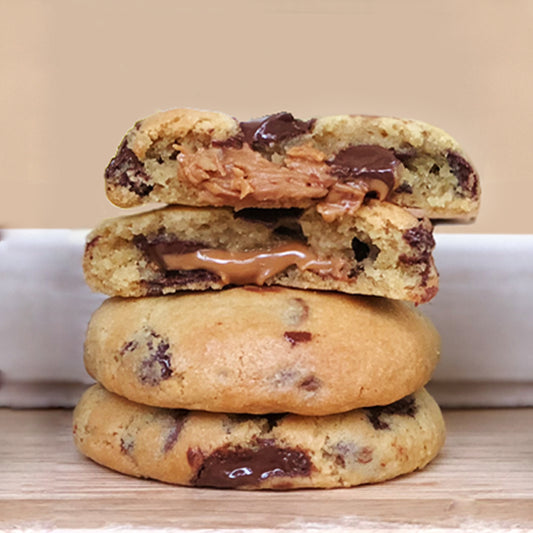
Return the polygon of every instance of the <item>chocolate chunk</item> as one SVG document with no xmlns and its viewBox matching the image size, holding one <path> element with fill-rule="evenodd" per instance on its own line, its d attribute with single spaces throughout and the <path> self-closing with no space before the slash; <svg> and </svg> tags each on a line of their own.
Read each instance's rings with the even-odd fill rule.
<svg viewBox="0 0 533 533">
<path fill-rule="evenodd" d="M 408 166 L 411 161 L 418 155 L 417 149 L 411 146 L 407 146 L 407 147 L 399 149 L 391 149 L 391 150 L 395 157 L 401 161 L 404 166 Z"/>
<path fill-rule="evenodd" d="M 403 182 L 393 191 L 396 193 L 412 194 L 413 192 L 412 186 L 408 183 L 407 182 Z"/>
<path fill-rule="evenodd" d="M 232 447 L 226 445 L 217 449 L 204 459 L 196 474 L 191 480 L 191 485 L 224 488 L 233 488 L 245 485 L 250 486 L 257 485 L 269 478 L 280 477 L 310 476 L 312 463 L 307 453 L 297 448 L 280 448 L 270 440 L 253 442 L 249 448 L 240 446 Z"/>
<path fill-rule="evenodd" d="M 414 397 L 410 396 L 407 396 L 391 404 L 384 406 L 377 406 L 364 409 L 368 419 L 376 430 L 390 429 L 389 424 L 379 418 L 383 415 L 397 415 L 414 417 L 417 411 L 417 406 Z"/>
<path fill-rule="evenodd" d="M 428 229 L 421 225 L 406 230 L 402 236 L 405 241 L 413 248 L 421 252 L 431 253 L 435 245 L 435 241 L 433 235 L 432 230 Z"/>
<path fill-rule="evenodd" d="M 244 142 L 248 143 L 254 150 L 262 151 L 276 144 L 307 133 L 311 130 L 317 119 L 306 121 L 295 119 L 292 114 L 285 112 L 281 112 L 254 120 L 240 123 L 241 130 L 243 134 Z"/>
<path fill-rule="evenodd" d="M 284 334 L 284 338 L 293 346 L 299 343 L 303 343 L 311 341 L 312 337 L 312 333 L 305 331 L 286 331 Z"/>
<path fill-rule="evenodd" d="M 154 296 L 161 295 L 165 287 L 178 287 L 192 283 L 211 282 L 216 282 L 220 281 L 220 277 L 216 274 L 206 270 L 201 269 L 191 270 L 165 270 L 165 266 L 162 260 L 162 254 L 173 253 L 182 254 L 194 252 L 203 248 L 210 246 L 202 242 L 181 240 L 176 238 L 171 235 L 166 235 L 161 233 L 153 236 L 135 235 L 132 242 L 159 271 L 159 275 L 150 280 L 144 282 L 149 296 Z"/>
<path fill-rule="evenodd" d="M 149 260 L 164 269 L 164 264 L 161 258 L 163 254 L 183 254 L 195 252 L 203 248 L 208 248 L 210 245 L 197 241 L 182 240 L 172 235 L 161 233 L 147 237 L 143 235 L 135 235 L 132 240 L 135 246 L 144 253 Z"/>
<path fill-rule="evenodd" d="M 405 232 L 402 237 L 411 247 L 418 252 L 414 255 L 401 254 L 398 260 L 405 264 L 418 264 L 423 265 L 423 269 L 421 273 L 422 280 L 421 285 L 426 287 L 432 265 L 431 260 L 431 253 L 435 245 L 435 241 L 431 230 L 421 225 L 409 229 Z"/>
<path fill-rule="evenodd" d="M 144 169 L 144 165 L 137 157 L 132 150 L 127 147 L 126 137 L 119 147 L 115 156 L 110 162 L 105 171 L 105 178 L 108 182 L 127 188 L 141 197 L 146 196 L 153 190 L 153 185 L 149 184 L 150 180 Z"/>
<path fill-rule="evenodd" d="M 348 181 L 352 179 L 377 179 L 383 181 L 390 190 L 394 187 L 396 170 L 400 162 L 390 150 L 377 145 L 359 145 L 355 146 L 350 146 L 338 152 L 334 158 L 327 161 L 331 168 L 331 173 L 335 176 L 339 177 L 342 181 Z"/>
<path fill-rule="evenodd" d="M 307 376 L 298 386 L 303 389 L 307 391 L 313 392 L 319 389 L 322 385 L 322 383 L 320 379 L 313 375 L 309 376 Z"/>
<path fill-rule="evenodd" d="M 151 332 L 149 340 L 147 342 L 147 348 L 149 352 L 149 357 L 143 360 L 138 371 L 141 383 L 151 386 L 155 386 L 164 380 L 168 379 L 172 376 L 171 359 L 171 355 L 169 352 L 169 344 L 154 332 Z M 154 341 L 158 344 L 154 347 Z"/>
<path fill-rule="evenodd" d="M 450 167 L 451 171 L 457 179 L 460 187 L 464 191 L 468 193 L 475 198 L 479 195 L 479 180 L 476 172 L 466 159 L 456 152 L 451 151 L 446 154 L 446 159 Z"/>
<path fill-rule="evenodd" d="M 173 426 L 169 432 L 164 443 L 163 450 L 164 453 L 168 453 L 173 447 L 177 441 L 180 434 L 185 423 L 188 412 L 187 410 L 180 409 L 176 409 L 172 411 L 171 415 L 175 422 Z"/>
</svg>

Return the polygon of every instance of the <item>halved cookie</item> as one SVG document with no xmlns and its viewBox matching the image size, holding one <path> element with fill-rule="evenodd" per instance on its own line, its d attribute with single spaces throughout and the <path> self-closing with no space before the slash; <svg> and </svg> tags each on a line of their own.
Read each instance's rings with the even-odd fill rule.
<svg viewBox="0 0 533 533">
<path fill-rule="evenodd" d="M 93 290 L 126 297 L 167 294 L 185 290 L 220 289 L 229 285 L 280 285 L 307 289 L 334 290 L 349 293 L 376 295 L 422 303 L 430 300 L 438 291 L 438 276 L 431 253 L 435 245 L 429 220 L 416 218 L 405 210 L 386 202 L 371 201 L 359 209 L 354 216 L 345 216 L 328 223 L 314 210 L 284 209 L 279 210 L 247 209 L 237 212 L 227 208 L 168 207 L 130 216 L 105 221 L 88 236 L 84 260 L 84 269 L 87 282 Z"/>
<path fill-rule="evenodd" d="M 87 390 L 74 412 L 73 432 L 76 445 L 81 452 L 98 463 L 128 475 L 157 479 L 165 482 L 191 486 L 242 489 L 270 489 L 325 488 L 344 487 L 386 480 L 422 468 L 437 455 L 445 440 L 444 421 L 437 405 L 428 393 L 423 389 L 391 405 L 358 410 L 324 417 L 308 417 L 293 415 L 257 416 L 160 409 L 133 403 L 108 392 L 98 384 Z"/>
<path fill-rule="evenodd" d="M 430 321 L 410 304 L 388 299 L 273 287 L 267 288 L 246 287 L 214 292 L 190 293 L 160 297 L 129 299 L 113 298 L 104 302 L 91 318 L 85 342 L 85 365 L 89 374 L 111 391 L 140 403 L 162 407 L 256 414 L 286 412 L 308 415 L 325 415 L 357 408 L 391 403 L 417 390 L 428 382 L 439 358 L 440 338 Z"/>
<path fill-rule="evenodd" d="M 138 122 L 126 135 L 105 172 L 107 195 L 118 206 L 126 207 L 151 202 L 188 205 L 275 208 L 308 207 L 314 204 L 327 221 L 346 214 L 354 214 L 368 196 L 418 210 L 430 218 L 473 220 L 478 212 L 480 191 L 478 175 L 459 144 L 442 130 L 422 122 L 388 117 L 340 115 L 302 121 L 294 118 L 290 113 L 279 113 L 248 122 L 239 122 L 226 114 L 188 109 L 177 109 L 159 113 Z"/>
</svg>

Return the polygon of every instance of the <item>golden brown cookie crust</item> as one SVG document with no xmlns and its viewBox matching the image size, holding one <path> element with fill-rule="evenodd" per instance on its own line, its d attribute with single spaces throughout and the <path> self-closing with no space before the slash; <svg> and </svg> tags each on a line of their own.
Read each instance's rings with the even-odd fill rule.
<svg viewBox="0 0 533 533">
<path fill-rule="evenodd" d="M 425 390 L 421 390 L 395 404 L 379 408 L 362 409 L 324 417 L 308 417 L 292 415 L 255 417 L 248 415 L 167 410 L 139 405 L 108 392 L 98 384 L 87 390 L 74 412 L 73 431 L 76 445 L 81 452 L 98 463 L 128 475 L 151 478 L 175 484 L 240 489 L 268 489 L 325 488 L 344 487 L 382 481 L 422 468 L 437 455 L 444 442 L 445 434 L 444 422 L 437 404 Z"/>
<path fill-rule="evenodd" d="M 272 287 L 261 289 L 253 286 L 220 291 L 135 299 L 109 298 L 94 314 L 89 324 L 85 346 L 85 364 L 89 374 L 111 391 L 141 403 L 163 407 L 194 409 L 218 412 L 274 413 L 289 412 L 307 415 L 325 415 L 367 406 L 389 404 L 420 388 L 429 380 L 439 357 L 440 347 L 439 335 L 429 320 L 411 305 L 387 299 Z"/>
</svg>

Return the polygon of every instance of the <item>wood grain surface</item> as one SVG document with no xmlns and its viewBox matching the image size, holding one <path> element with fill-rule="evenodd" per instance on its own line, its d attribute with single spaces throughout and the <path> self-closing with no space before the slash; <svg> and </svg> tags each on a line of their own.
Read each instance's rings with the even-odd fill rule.
<svg viewBox="0 0 533 533">
<path fill-rule="evenodd" d="M 71 411 L 67 410 L 16 411 L 0 409 L 0 531 L 46 531 L 59 529 L 158 530 L 203 531 L 377 531 L 381 530 L 430 531 L 533 531 L 533 409 L 463 410 L 444 411 L 449 434 L 446 446 L 438 458 L 425 470 L 384 483 L 348 489 L 284 492 L 245 492 L 175 487 L 156 482 L 131 478 L 105 469 L 80 456 L 73 447 L 70 430 Z"/>
</svg>

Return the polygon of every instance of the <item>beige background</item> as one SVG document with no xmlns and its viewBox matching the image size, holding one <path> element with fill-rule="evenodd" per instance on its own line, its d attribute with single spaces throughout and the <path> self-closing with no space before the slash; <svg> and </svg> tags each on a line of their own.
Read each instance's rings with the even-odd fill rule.
<svg viewBox="0 0 533 533">
<path fill-rule="evenodd" d="M 461 142 L 474 161 L 482 177 L 483 207 L 476 225 L 443 227 L 439 231 L 533 233 L 530 199 L 533 193 L 532 163 L 533 1 L 469 0 L 408 0 L 208 1 L 0 0 L 1 128 L 0 168 L 1 172 L 0 227 L 91 227 L 104 217 L 124 213 L 105 199 L 102 174 L 124 133 L 138 119 L 158 110 L 186 106 L 220 110 L 243 119 L 287 109 L 299 117 L 341 113 L 389 114 L 420 119 L 444 128 Z"/>
</svg>

